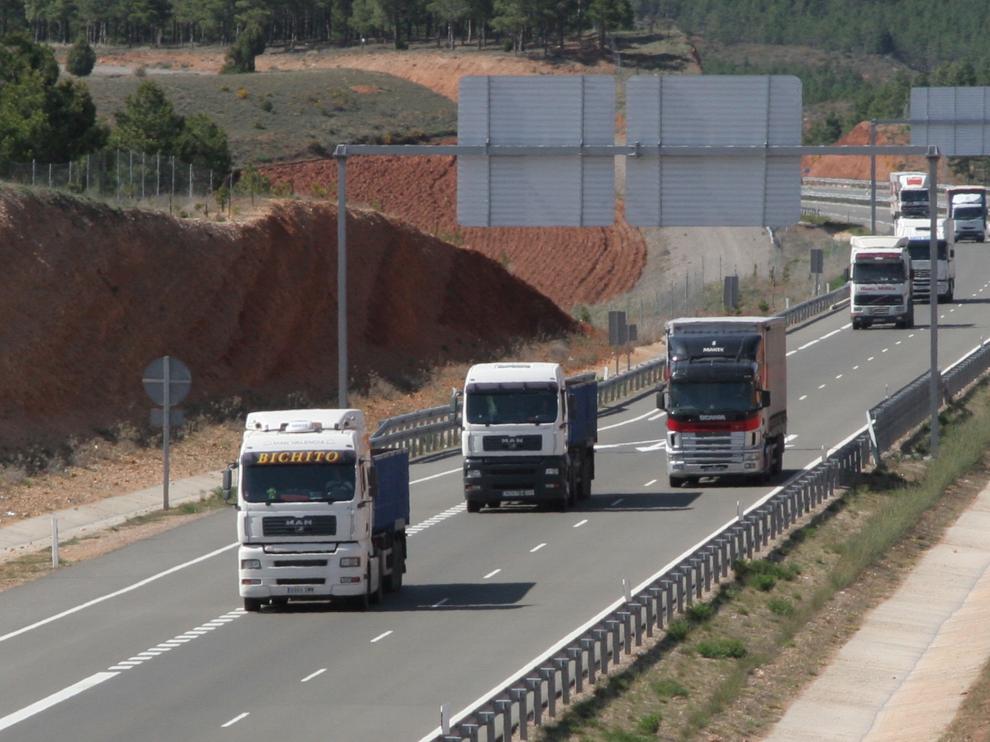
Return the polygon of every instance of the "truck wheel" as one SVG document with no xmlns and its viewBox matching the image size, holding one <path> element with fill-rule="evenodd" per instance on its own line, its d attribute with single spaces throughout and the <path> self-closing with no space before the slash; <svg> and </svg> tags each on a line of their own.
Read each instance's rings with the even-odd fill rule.
<svg viewBox="0 0 990 742">
<path fill-rule="evenodd" d="M 403 574 L 405 563 L 404 548 L 401 541 L 394 541 L 392 549 L 393 556 L 392 563 L 392 570 L 387 579 L 387 583 L 386 587 L 389 592 L 397 592 L 401 589 L 403 578 Z"/>
<path fill-rule="evenodd" d="M 376 605 L 381 604 L 384 594 L 385 568 L 383 552 L 379 552 L 378 563 L 378 580 L 376 588 L 372 591 L 370 590 L 371 580 L 371 576 L 370 559 L 369 562 L 368 578 L 369 592 L 369 603 Z"/>
<path fill-rule="evenodd" d="M 252 598 L 244 598 L 243 602 L 244 610 L 247 612 L 257 612 L 260 610 L 262 603 L 262 599 Z"/>
<path fill-rule="evenodd" d="M 950 283 L 948 292 L 946 296 L 946 301 L 950 302 L 954 300 L 954 281 Z"/>
<path fill-rule="evenodd" d="M 588 500 L 592 495 L 592 466 L 590 461 L 586 459 L 583 463 L 581 473 L 580 487 L 578 496 L 580 500 Z"/>
<path fill-rule="evenodd" d="M 468 513 L 476 513 L 480 511 L 481 507 L 481 503 L 477 501 L 467 500 L 466 503 L 466 508 Z"/>
<path fill-rule="evenodd" d="M 682 476 L 670 475 L 669 478 L 669 483 L 670 487 L 674 488 L 678 488 L 686 484 L 687 478 Z"/>
<path fill-rule="evenodd" d="M 854 330 L 858 330 L 862 328 L 862 326 L 858 319 L 853 319 L 851 323 L 853 331 Z"/>
</svg>

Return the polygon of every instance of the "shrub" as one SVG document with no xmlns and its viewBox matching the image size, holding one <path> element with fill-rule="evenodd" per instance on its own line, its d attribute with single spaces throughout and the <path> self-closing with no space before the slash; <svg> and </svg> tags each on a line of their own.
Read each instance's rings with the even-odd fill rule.
<svg viewBox="0 0 990 742">
<path fill-rule="evenodd" d="M 688 618 L 694 623 L 698 624 L 703 623 L 711 618 L 714 614 L 715 610 L 711 603 L 702 602 L 692 605 L 687 611 Z"/>
<path fill-rule="evenodd" d="M 661 716 L 659 713 L 652 713 L 644 716 L 639 719 L 636 726 L 638 732 L 642 734 L 656 734 L 660 726 Z"/>
<path fill-rule="evenodd" d="M 751 584 L 756 588 L 761 591 L 767 592 L 773 589 L 776 583 L 776 577 L 770 574 L 756 574 L 751 580 Z"/>
<path fill-rule="evenodd" d="M 242 73 L 253 73 L 255 69 L 255 58 L 265 50 L 265 40 L 263 30 L 256 24 L 249 24 L 242 31 L 227 52 L 221 74 Z"/>
<path fill-rule="evenodd" d="M 696 649 L 703 657 L 711 659 L 734 658 L 739 658 L 743 657 L 748 653 L 745 647 L 741 640 L 730 638 L 715 638 L 699 641 L 696 646 Z"/>
<path fill-rule="evenodd" d="M 789 616 L 793 614 L 795 609 L 791 601 L 785 598 L 776 597 L 770 599 L 768 602 L 768 609 L 775 614 L 782 616 Z"/>
<path fill-rule="evenodd" d="M 667 628 L 667 636 L 671 638 L 674 641 L 681 641 L 687 637 L 691 630 L 691 626 L 689 622 L 683 619 L 678 619 L 671 622 Z"/>
<path fill-rule="evenodd" d="M 81 38 L 71 47 L 68 53 L 66 65 L 66 69 L 72 74 L 76 76 L 83 77 L 89 75 L 92 71 L 95 65 L 96 59 L 96 53 L 85 39 Z"/>
<path fill-rule="evenodd" d="M 260 107 L 263 111 L 268 112 L 273 112 L 274 106 L 271 100 L 267 98 L 261 102 Z"/>
</svg>

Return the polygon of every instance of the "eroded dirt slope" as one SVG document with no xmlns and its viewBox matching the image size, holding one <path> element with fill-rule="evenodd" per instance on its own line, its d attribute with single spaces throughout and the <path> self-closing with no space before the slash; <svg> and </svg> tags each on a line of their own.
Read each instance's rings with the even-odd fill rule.
<svg viewBox="0 0 990 742">
<path fill-rule="evenodd" d="M 802 159 L 802 173 L 807 176 L 829 178 L 870 180 L 870 158 L 866 156 L 826 155 L 824 156 L 807 156 Z M 876 158 L 876 176 L 879 183 L 887 183 L 889 172 L 907 170 L 927 172 L 928 166 L 924 157 L 913 157 L 897 155 L 881 155 Z M 908 144 L 910 139 L 909 135 L 905 128 L 900 126 L 880 126 L 877 131 L 877 144 Z M 837 142 L 838 145 L 869 145 L 869 122 L 861 122 Z"/>
<path fill-rule="evenodd" d="M 348 203 L 360 203 L 406 221 L 426 232 L 494 259 L 568 311 L 576 305 L 600 303 L 631 289 L 639 278 L 646 261 L 647 247 L 641 232 L 618 218 L 614 226 L 602 228 L 467 228 L 458 226 L 456 216 L 456 163 L 453 157 L 355 157 L 348 160 L 347 184 Z M 326 193 L 336 198 L 337 164 L 332 160 L 266 165 L 262 171 L 275 184 L 288 183 L 296 194 Z"/>
<path fill-rule="evenodd" d="M 333 206 L 294 202 L 276 204 L 269 214 L 242 225 L 177 220 L 158 213 L 117 210 L 60 196 L 0 190 L 0 259 L 5 268 L 5 290 L 0 295 L 0 449 L 52 441 L 110 426 L 122 419 L 142 420 L 150 406 L 140 383 L 142 371 L 151 359 L 170 353 L 189 364 L 194 380 L 190 403 L 238 394 L 264 398 L 300 391 L 321 399 L 333 398 L 336 387 L 336 220 Z M 576 325 L 552 303 L 483 255 L 460 249 L 376 214 L 353 212 L 349 221 L 349 325 L 352 374 L 359 378 L 372 371 L 400 387 L 418 370 L 442 361 L 484 358 L 515 340 L 572 331 Z"/>
</svg>

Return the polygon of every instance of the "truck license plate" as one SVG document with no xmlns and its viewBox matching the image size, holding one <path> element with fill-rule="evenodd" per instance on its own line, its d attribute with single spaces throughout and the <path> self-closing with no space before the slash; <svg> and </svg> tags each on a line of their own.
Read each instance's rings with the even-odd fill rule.
<svg viewBox="0 0 990 742">
<path fill-rule="evenodd" d="M 314 587 L 310 586 L 288 586 L 287 589 L 287 593 L 291 595 L 296 594 L 311 594 L 315 591 Z"/>
<path fill-rule="evenodd" d="M 507 490 L 502 493 L 504 497 L 521 497 L 532 496 L 535 494 L 535 490 L 531 489 L 526 489 L 524 490 Z"/>
</svg>

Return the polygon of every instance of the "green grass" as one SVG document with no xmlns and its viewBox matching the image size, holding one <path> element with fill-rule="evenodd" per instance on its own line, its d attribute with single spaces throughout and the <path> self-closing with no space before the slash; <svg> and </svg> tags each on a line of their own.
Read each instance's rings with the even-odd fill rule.
<svg viewBox="0 0 990 742">
<path fill-rule="evenodd" d="M 739 658 L 745 657 L 747 653 L 746 647 L 742 641 L 738 639 L 725 637 L 718 637 L 699 641 L 695 646 L 696 651 L 703 657 L 710 659 Z"/>
<path fill-rule="evenodd" d="M 793 615 L 795 609 L 793 604 L 789 599 L 778 597 L 769 599 L 768 604 L 768 609 L 774 614 L 782 616 L 788 616 Z"/>
<path fill-rule="evenodd" d="M 407 143 L 456 134 L 456 103 L 421 86 L 381 73 L 346 70 L 312 70 L 232 75 L 169 74 L 146 77 L 163 88 L 179 114 L 205 113 L 227 132 L 235 165 L 328 156 L 337 143 Z M 115 112 L 123 109 L 125 98 L 135 92 L 142 79 L 135 76 L 91 77 L 86 79 L 100 118 L 111 121 Z M 381 90 L 374 93 L 355 93 L 355 86 L 367 86 Z"/>
<path fill-rule="evenodd" d="M 687 697 L 689 693 L 688 689 L 682 684 L 676 680 L 671 678 L 665 678 L 652 682 L 651 687 L 658 697 L 662 699 L 667 699 L 677 697 Z"/>
<path fill-rule="evenodd" d="M 710 603 L 704 602 L 700 602 L 693 605 L 687 609 L 688 618 L 694 623 L 699 624 L 703 623 L 711 618 L 715 612 L 714 606 Z"/>
</svg>

